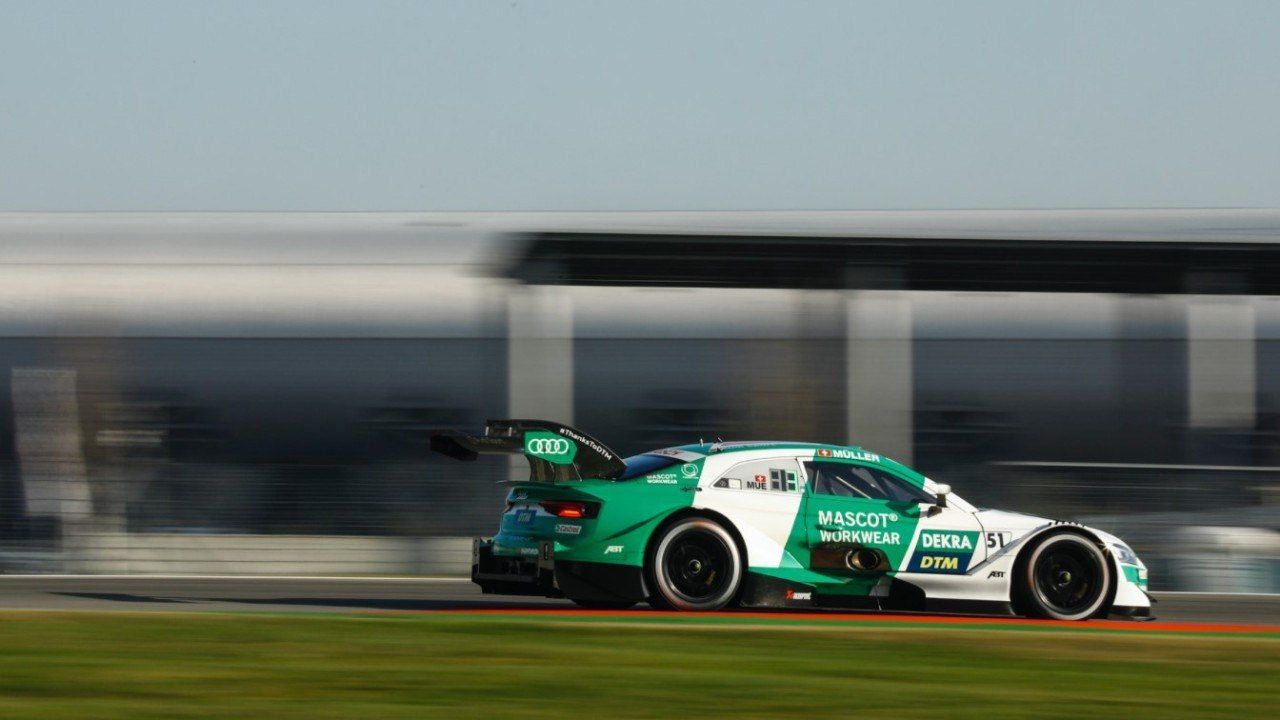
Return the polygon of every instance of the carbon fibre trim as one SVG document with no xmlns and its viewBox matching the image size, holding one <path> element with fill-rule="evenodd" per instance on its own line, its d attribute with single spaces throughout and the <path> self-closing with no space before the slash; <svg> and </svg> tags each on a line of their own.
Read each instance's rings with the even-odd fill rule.
<svg viewBox="0 0 1280 720">
<path fill-rule="evenodd" d="M 648 595 L 643 569 L 637 566 L 579 561 L 561 561 L 555 563 L 554 575 L 556 584 L 564 596 L 580 600 L 612 601 L 625 600 L 640 602 L 646 600 Z"/>
</svg>

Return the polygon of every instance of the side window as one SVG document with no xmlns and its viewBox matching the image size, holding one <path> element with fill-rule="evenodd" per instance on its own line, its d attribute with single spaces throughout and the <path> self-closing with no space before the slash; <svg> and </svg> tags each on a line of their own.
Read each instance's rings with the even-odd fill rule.
<svg viewBox="0 0 1280 720">
<path fill-rule="evenodd" d="M 888 473 L 878 469 L 857 465 L 821 461 L 805 463 L 813 492 L 827 495 L 908 503 L 930 501 L 927 493 Z"/>
<path fill-rule="evenodd" d="M 803 483 L 798 474 L 799 467 L 795 459 L 789 458 L 749 461 L 733 466 L 714 482 L 713 487 L 719 488 L 784 493 L 797 493 L 803 491 Z"/>
</svg>

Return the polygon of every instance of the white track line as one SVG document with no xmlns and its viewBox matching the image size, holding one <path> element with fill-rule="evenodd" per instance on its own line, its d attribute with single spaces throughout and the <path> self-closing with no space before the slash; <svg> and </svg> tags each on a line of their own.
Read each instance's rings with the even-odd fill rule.
<svg viewBox="0 0 1280 720">
<path fill-rule="evenodd" d="M 343 576 L 237 575 L 163 574 L 70 574 L 36 573 L 34 574 L 0 574 L 0 583 L 7 579 L 55 579 L 78 580 L 115 579 L 196 580 L 282 581 L 365 582 L 417 583 L 422 582 L 471 582 L 470 577 L 446 576 Z"/>
<path fill-rule="evenodd" d="M 1246 597 L 1275 598 L 1280 598 L 1280 593 L 1248 592 L 1230 592 L 1208 591 L 1152 591 L 1152 594 L 1158 597 L 1166 595 L 1189 596 L 1204 596 L 1208 597 L 1217 596 Z"/>
<path fill-rule="evenodd" d="M 1008 467 L 1080 468 L 1089 469 L 1125 469 L 1191 471 L 1216 471 L 1280 473 L 1280 467 L 1268 466 L 1193 465 L 1171 464 L 1148 464 L 1101 462 L 1030 461 L 1000 461 L 988 463 L 990 465 Z"/>
</svg>

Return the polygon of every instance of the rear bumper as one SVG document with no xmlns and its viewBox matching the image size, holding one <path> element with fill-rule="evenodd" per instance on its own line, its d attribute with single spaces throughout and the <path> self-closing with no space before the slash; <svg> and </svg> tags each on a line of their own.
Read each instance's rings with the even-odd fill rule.
<svg viewBox="0 0 1280 720">
<path fill-rule="evenodd" d="M 472 579 L 485 593 L 547 597 L 568 597 L 580 600 L 615 601 L 619 600 L 642 601 L 647 597 L 642 568 L 637 566 L 556 559 L 552 541 L 541 541 L 537 556 L 519 557 L 494 556 L 492 539 L 477 538 L 473 540 L 472 565 Z"/>
<path fill-rule="evenodd" d="M 495 556 L 493 552 L 493 540 L 488 538 L 474 538 L 472 552 L 472 580 L 485 593 L 550 597 L 562 597 L 554 581 L 554 560 L 553 549 L 549 541 L 540 542 L 537 556 L 521 557 Z"/>
</svg>

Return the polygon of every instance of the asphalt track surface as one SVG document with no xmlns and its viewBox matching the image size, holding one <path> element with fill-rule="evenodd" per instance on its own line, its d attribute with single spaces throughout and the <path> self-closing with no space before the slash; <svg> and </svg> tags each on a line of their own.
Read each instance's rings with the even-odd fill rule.
<svg viewBox="0 0 1280 720">
<path fill-rule="evenodd" d="M 349 578 L 205 576 L 120 576 L 0 575 L 0 609 L 47 610 L 207 612 L 234 612 L 239 611 L 357 613 L 380 612 L 473 612 L 516 611 L 590 614 L 563 600 L 484 595 L 465 578 Z M 1146 625 L 1174 626 L 1212 623 L 1280 627 L 1280 595 L 1237 595 L 1190 593 L 1156 593 L 1158 622 Z M 887 616 L 864 612 L 821 612 L 817 615 L 873 619 Z"/>
</svg>

